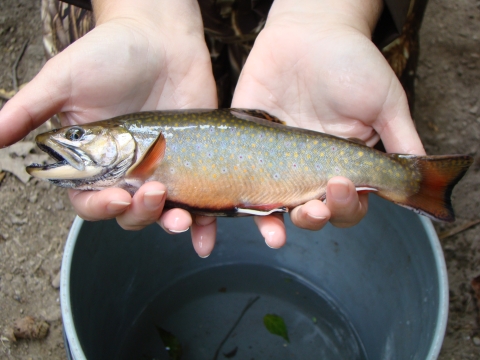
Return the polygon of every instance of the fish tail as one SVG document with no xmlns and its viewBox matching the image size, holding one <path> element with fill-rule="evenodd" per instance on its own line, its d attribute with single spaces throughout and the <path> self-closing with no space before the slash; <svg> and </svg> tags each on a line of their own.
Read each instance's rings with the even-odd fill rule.
<svg viewBox="0 0 480 360">
<path fill-rule="evenodd" d="M 421 156 L 412 158 L 421 175 L 420 186 L 418 191 L 414 194 L 401 199 L 385 192 L 379 191 L 378 195 L 435 220 L 447 222 L 453 222 L 455 217 L 451 201 L 451 195 L 454 187 L 464 175 L 473 161 L 472 156 L 460 155 L 448 155 L 444 156 Z"/>
</svg>

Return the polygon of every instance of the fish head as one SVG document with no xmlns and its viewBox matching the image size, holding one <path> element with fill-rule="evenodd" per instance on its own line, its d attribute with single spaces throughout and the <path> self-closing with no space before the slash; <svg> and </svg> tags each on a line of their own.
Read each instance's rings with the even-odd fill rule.
<svg viewBox="0 0 480 360">
<path fill-rule="evenodd" d="M 89 183 L 93 184 L 97 181 L 113 181 L 121 177 L 131 165 L 135 154 L 136 144 L 131 133 L 120 125 L 91 123 L 87 125 L 65 127 L 41 134 L 36 137 L 36 142 L 39 148 L 55 159 L 57 163 L 46 165 L 32 164 L 26 169 L 29 174 L 35 177 L 49 180 L 60 186 L 79 188 L 81 184 Z"/>
</svg>

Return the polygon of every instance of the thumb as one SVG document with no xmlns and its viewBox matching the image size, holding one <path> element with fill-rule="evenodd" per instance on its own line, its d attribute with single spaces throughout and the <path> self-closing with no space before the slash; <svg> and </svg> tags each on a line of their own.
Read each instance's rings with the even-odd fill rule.
<svg viewBox="0 0 480 360">
<path fill-rule="evenodd" d="M 425 151 L 418 134 L 411 116 L 406 95 L 399 81 L 395 79 L 387 97 L 381 112 L 373 126 L 382 139 L 386 150 L 390 153 L 425 155 Z"/>
<path fill-rule="evenodd" d="M 59 65 L 62 62 L 57 58 L 62 55 L 58 55 L 47 62 L 40 72 L 23 88 L 10 100 L 3 107 L 0 112 L 0 148 L 10 145 L 20 140 L 24 137 L 32 130 L 38 127 L 52 116 L 61 110 L 63 106 L 69 97 L 71 85 L 68 74 L 68 69 Z"/>
</svg>

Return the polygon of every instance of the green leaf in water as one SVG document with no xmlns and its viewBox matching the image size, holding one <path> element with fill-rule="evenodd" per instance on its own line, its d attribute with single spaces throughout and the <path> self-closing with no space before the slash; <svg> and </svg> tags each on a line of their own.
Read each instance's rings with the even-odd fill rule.
<svg viewBox="0 0 480 360">
<path fill-rule="evenodd" d="M 287 341 L 289 343 L 289 339 L 288 335 L 287 328 L 283 319 L 283 318 L 275 314 L 268 314 L 264 316 L 263 321 L 266 328 L 271 334 L 277 335 L 281 337 Z"/>
<path fill-rule="evenodd" d="M 166 330 L 158 326 L 155 326 L 167 351 L 169 355 L 169 360 L 181 360 L 182 356 L 182 347 L 180 343 L 176 337 L 172 334 Z"/>
</svg>

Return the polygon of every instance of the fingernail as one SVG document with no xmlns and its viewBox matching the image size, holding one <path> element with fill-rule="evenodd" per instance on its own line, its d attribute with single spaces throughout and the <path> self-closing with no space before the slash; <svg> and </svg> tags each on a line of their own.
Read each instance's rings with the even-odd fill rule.
<svg viewBox="0 0 480 360">
<path fill-rule="evenodd" d="M 267 237 L 265 237 L 265 242 L 268 247 L 272 249 L 279 249 L 276 247 L 274 247 L 270 245 L 268 241 L 272 239 L 275 233 L 276 232 L 269 232 Z"/>
<path fill-rule="evenodd" d="M 131 204 L 130 202 L 116 201 L 112 201 L 107 205 L 107 209 L 109 212 L 116 213 L 120 212 L 121 210 L 125 210 Z"/>
<path fill-rule="evenodd" d="M 327 218 L 324 216 L 317 216 L 310 213 L 307 213 L 307 216 L 314 220 L 324 220 Z"/>
<path fill-rule="evenodd" d="M 203 259 L 210 257 L 209 256 L 211 255 L 209 254 L 203 256 L 199 255 L 198 256 Z"/>
<path fill-rule="evenodd" d="M 162 205 L 164 196 L 165 195 L 165 191 L 159 190 L 155 191 L 144 192 L 144 206 L 150 210 L 155 210 L 159 208 Z"/>
<path fill-rule="evenodd" d="M 189 230 L 189 228 L 183 230 L 179 230 L 167 229 L 169 232 L 176 233 L 181 233 L 185 232 Z"/>
<path fill-rule="evenodd" d="M 349 184 L 341 180 L 336 180 L 333 184 L 332 183 L 330 188 L 331 194 L 335 200 L 340 201 L 344 201 L 348 199 L 349 195 Z"/>
</svg>

